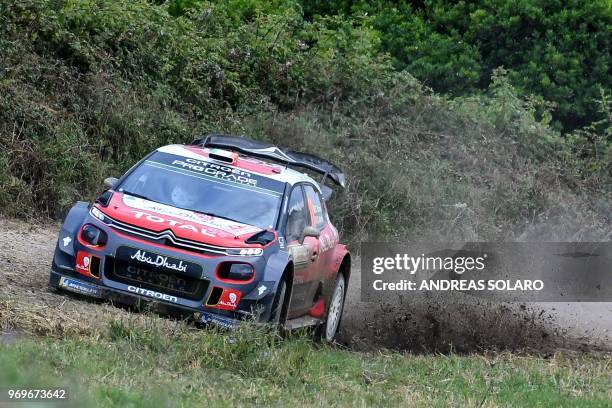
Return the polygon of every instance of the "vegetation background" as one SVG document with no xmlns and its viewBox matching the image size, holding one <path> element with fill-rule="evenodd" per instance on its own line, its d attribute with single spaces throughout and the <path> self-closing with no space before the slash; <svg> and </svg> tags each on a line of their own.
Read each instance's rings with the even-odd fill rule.
<svg viewBox="0 0 612 408">
<path fill-rule="evenodd" d="M 612 239 L 612 111 L 610 63 L 612 4 L 609 0 L 343 1 L 251 0 L 0 0 L 0 216 L 60 219 L 76 200 L 90 200 L 101 191 L 104 177 L 120 175 L 147 153 L 163 144 L 188 142 L 210 132 L 237 133 L 322 155 L 341 166 L 348 174 L 348 190 L 329 204 L 333 220 L 354 249 L 360 240 L 421 239 L 460 240 L 606 240 Z M 404 355 L 386 350 L 365 353 L 314 344 L 303 334 L 281 342 L 268 332 L 247 326 L 235 334 L 196 329 L 184 323 L 56 295 L 46 289 L 47 266 L 39 259 L 50 257 L 57 230 L 29 231 L 2 225 L 0 244 L 0 383 L 11 386 L 72 387 L 75 406 L 331 405 L 610 406 L 610 356 L 566 353 L 546 354 L 500 353 Z M 487 332 L 466 335 L 487 338 Z"/>
<path fill-rule="evenodd" d="M 559 239 L 610 239 L 612 134 L 610 55 L 612 16 L 610 1 L 517 1 L 485 0 L 473 2 L 432 0 L 412 2 L 249 0 L 206 1 L 194 0 L 25 0 L 0 4 L 0 213 L 10 216 L 46 216 L 58 218 L 78 199 L 89 199 L 100 191 L 103 177 L 120 174 L 151 149 L 167 143 L 188 142 L 209 132 L 239 133 L 320 154 L 339 164 L 349 175 L 349 189 L 332 203 L 333 218 L 348 238 L 430 237 L 489 240 L 543 237 Z"/>
</svg>

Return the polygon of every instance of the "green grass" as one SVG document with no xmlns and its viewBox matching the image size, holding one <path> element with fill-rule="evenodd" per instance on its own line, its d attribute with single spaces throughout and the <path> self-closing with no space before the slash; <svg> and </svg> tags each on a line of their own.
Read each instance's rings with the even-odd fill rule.
<svg viewBox="0 0 612 408">
<path fill-rule="evenodd" d="M 486 355 L 415 355 L 386 352 L 363 354 L 315 343 L 304 334 L 281 341 L 261 329 L 247 327 L 236 333 L 196 330 L 178 322 L 172 331 L 159 329 L 153 320 L 143 325 L 123 320 L 111 322 L 102 335 L 58 339 L 23 337 L 11 344 L 0 346 L 0 387 L 68 387 L 75 402 L 99 406 L 233 406 L 237 405 L 278 406 L 332 405 L 347 406 L 447 406 L 451 405 L 490 406 L 609 406 L 612 396 L 611 388 L 612 362 L 609 356 L 560 354 L 547 358 L 506 353 Z"/>
</svg>

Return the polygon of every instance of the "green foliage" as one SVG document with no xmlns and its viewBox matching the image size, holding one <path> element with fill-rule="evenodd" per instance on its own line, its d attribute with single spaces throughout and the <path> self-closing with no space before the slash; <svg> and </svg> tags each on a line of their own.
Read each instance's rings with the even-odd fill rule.
<svg viewBox="0 0 612 408">
<path fill-rule="evenodd" d="M 596 102 L 600 87 L 609 93 L 611 89 L 612 9 L 608 0 L 580 0 L 569 2 L 557 0 L 536 1 L 532 0 L 508 1 L 500 0 L 460 1 L 428 0 L 409 4 L 393 1 L 366 2 L 358 0 L 341 2 L 339 6 L 331 6 L 325 2 L 303 2 L 307 15 L 345 13 L 358 16 L 367 13 L 372 26 L 381 33 L 382 49 L 392 55 L 398 68 L 407 70 L 437 91 L 457 95 L 463 95 L 487 88 L 494 70 L 501 66 L 509 70 L 509 77 L 513 85 L 524 95 L 535 94 L 555 103 L 553 117 L 567 132 L 602 119 Z"/>
<path fill-rule="evenodd" d="M 296 11 L 290 8 L 276 14 L 254 14 L 248 24 L 237 18 L 233 3 L 219 6 L 201 2 L 187 17 L 175 18 L 168 14 L 166 5 L 156 6 L 143 2 L 77 0 L 61 1 L 30 0 L 25 2 L 0 4 L 0 40 L 3 44 L 0 65 L 5 74 L 0 82 L 0 130 L 3 140 L 0 149 L 0 164 L 6 171 L 1 179 L 6 188 L 0 196 L 1 207 L 8 213 L 25 215 L 35 206 L 54 216 L 88 191 L 96 192 L 95 182 L 105 174 L 122 172 L 137 159 L 159 145 L 180 141 L 187 142 L 204 133 L 234 124 L 240 116 L 254 112 L 290 109 L 310 97 L 323 105 L 368 92 L 367 84 L 386 74 L 386 67 L 370 54 L 370 41 L 377 41 L 368 29 L 352 26 L 334 17 L 314 23 L 304 23 Z M 24 205 L 10 206 L 15 197 Z M 362 83 L 351 81 L 352 76 L 364 79 Z"/>
<path fill-rule="evenodd" d="M 527 219 L 531 222 L 557 217 L 558 224 L 569 230 L 597 218 L 591 238 L 600 238 L 609 232 L 610 192 L 609 91 L 598 95 L 603 119 L 565 139 L 551 128 L 551 105 L 540 98 L 522 98 L 511 69 L 495 71 L 491 85 L 476 95 L 449 100 L 434 95 L 407 71 L 396 71 L 391 58 L 379 52 L 389 38 L 373 23 L 384 14 L 347 18 L 336 14 L 303 18 L 301 8 L 290 2 L 195 2 L 175 17 L 168 12 L 168 5 L 145 1 L 95 0 L 31 0 L 0 3 L 0 192 L 0 211 L 3 215 L 60 217 L 76 200 L 93 198 L 101 189 L 101 181 L 108 176 L 118 176 L 152 149 L 168 143 L 185 143 L 212 131 L 243 134 L 321 155 L 337 163 L 348 173 L 349 189 L 330 204 L 334 221 L 346 238 L 361 239 L 430 234 L 447 238 L 495 239 L 521 235 Z M 465 78 L 471 77 L 469 64 L 465 64 Z"/>
<path fill-rule="evenodd" d="M 168 10 L 170 14 L 177 17 L 188 13 L 193 10 L 202 9 L 202 7 L 222 7 L 227 10 L 235 22 L 244 22 L 251 21 L 261 14 L 281 14 L 294 6 L 294 2 L 289 0 L 271 0 L 267 1 L 255 0 L 226 0 L 222 2 L 218 2 L 202 0 L 171 0 L 167 2 L 168 6 Z"/>
</svg>

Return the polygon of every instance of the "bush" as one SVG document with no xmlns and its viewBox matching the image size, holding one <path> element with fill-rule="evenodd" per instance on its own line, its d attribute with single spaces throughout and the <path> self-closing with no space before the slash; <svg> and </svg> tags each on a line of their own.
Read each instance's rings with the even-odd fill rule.
<svg viewBox="0 0 612 408">
<path fill-rule="evenodd" d="M 369 91 L 365 84 L 386 73 L 387 67 L 368 54 L 370 37 L 367 29 L 354 28 L 337 19 L 324 19 L 316 23 L 304 23 L 296 12 L 288 9 L 279 14 L 257 15 L 251 23 L 237 23 L 231 9 L 203 3 L 186 17 L 173 18 L 164 6 L 153 6 L 146 2 L 98 1 L 59 1 L 32 0 L 0 5 L 1 41 L 0 67 L 6 74 L 0 84 L 0 130 L 3 140 L 0 152 L 3 189 L 0 204 L 5 214 L 28 215 L 35 208 L 57 217 L 77 198 L 94 194 L 103 175 L 120 173 L 153 148 L 172 142 L 188 142 L 204 133 L 235 125 L 242 116 L 255 112 L 290 109 L 309 97 L 322 106 Z M 350 80 L 352 75 L 364 80 L 359 83 Z M 326 29 L 327 23 L 339 29 Z"/>
<path fill-rule="evenodd" d="M 382 50 L 391 54 L 398 68 L 407 70 L 437 91 L 457 95 L 471 94 L 489 87 L 494 69 L 502 66 L 508 69 L 511 82 L 523 95 L 536 94 L 557 105 L 552 114 L 557 127 L 569 131 L 602 119 L 596 101 L 602 88 L 609 94 L 612 87 L 610 71 L 611 55 L 612 8 L 607 0 L 583 0 L 568 2 L 557 0 L 534 1 L 524 0 L 510 2 L 502 0 L 461 1 L 427 0 L 410 4 L 393 1 L 368 2 L 356 0 L 340 2 L 336 7 L 319 2 L 303 2 L 307 15 L 345 13 L 358 16 L 367 13 L 372 26 L 381 33 Z"/>
<path fill-rule="evenodd" d="M 331 202 L 332 217 L 345 237 L 355 240 L 388 238 L 499 239 L 522 236 L 527 222 L 549 224 L 559 240 L 578 231 L 597 239 L 609 232 L 610 197 L 609 122 L 602 121 L 566 140 L 550 127 L 549 105 L 539 99 L 522 99 L 512 84 L 512 71 L 495 73 L 492 87 L 475 96 L 450 100 L 437 96 L 407 72 L 394 70 L 391 59 L 379 52 L 385 36 L 369 25 L 368 20 L 329 16 L 303 20 L 301 10 L 290 2 L 272 11 L 257 2 L 196 2 L 173 17 L 165 4 L 155 5 L 143 0 L 31 0 L 0 4 L 0 122 L 0 211 L 3 215 L 60 217 L 77 199 L 91 199 L 101 190 L 103 177 L 119 175 L 149 151 L 164 144 L 188 142 L 209 132 L 238 133 L 321 155 L 339 164 L 348 174 L 349 189 Z M 593 225 L 586 233 L 583 225 Z"/>
</svg>

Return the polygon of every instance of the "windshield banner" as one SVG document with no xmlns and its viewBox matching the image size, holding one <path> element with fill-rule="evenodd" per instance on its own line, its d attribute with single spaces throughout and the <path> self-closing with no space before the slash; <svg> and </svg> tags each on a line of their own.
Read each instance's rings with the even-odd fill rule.
<svg viewBox="0 0 612 408">
<path fill-rule="evenodd" d="M 170 170 L 179 171 L 186 174 L 196 175 L 200 175 L 208 179 L 225 182 L 240 186 L 266 190 L 280 194 L 284 191 L 284 183 L 276 180 L 243 170 L 227 164 L 181 156 L 163 152 L 158 152 L 147 161 L 147 164 L 152 164 Z"/>
</svg>

